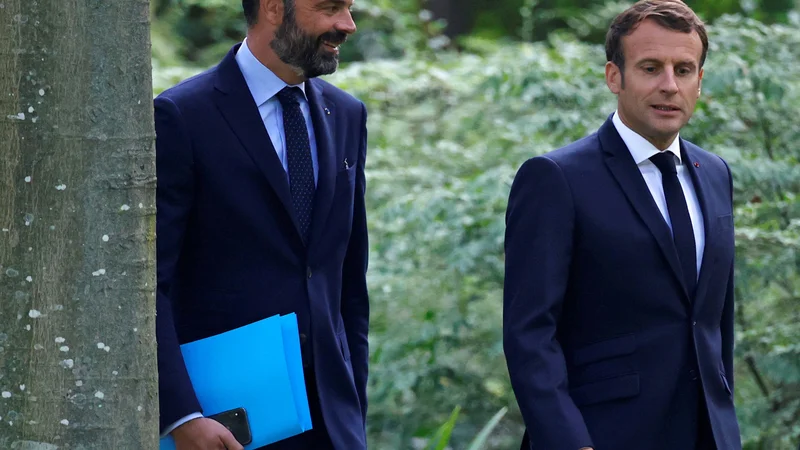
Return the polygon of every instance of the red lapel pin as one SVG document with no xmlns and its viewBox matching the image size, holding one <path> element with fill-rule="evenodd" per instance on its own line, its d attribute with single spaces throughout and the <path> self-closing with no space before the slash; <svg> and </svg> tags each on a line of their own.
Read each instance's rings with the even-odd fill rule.
<svg viewBox="0 0 800 450">
<path fill-rule="evenodd" d="M 700 167 L 700 163 L 698 162 L 694 162 L 694 166 L 698 168 Z"/>
</svg>

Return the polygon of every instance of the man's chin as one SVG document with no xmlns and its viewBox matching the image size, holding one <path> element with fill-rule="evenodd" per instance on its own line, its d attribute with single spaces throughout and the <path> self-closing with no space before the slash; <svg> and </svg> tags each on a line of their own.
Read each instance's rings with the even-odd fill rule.
<svg viewBox="0 0 800 450">
<path fill-rule="evenodd" d="M 649 128 L 660 135 L 665 136 L 669 136 L 673 135 L 678 134 L 683 127 L 687 123 L 683 120 L 660 120 L 654 121 L 648 124 Z"/>
<path fill-rule="evenodd" d="M 302 72 L 302 74 L 305 78 L 309 79 L 332 74 L 337 70 L 334 68 L 335 69 L 317 70 L 318 69 L 312 70 L 306 70 Z"/>
<path fill-rule="evenodd" d="M 307 68 L 304 73 L 307 78 L 312 78 L 320 76 L 333 74 L 338 68 L 338 59 L 334 59 L 336 60 L 328 61 L 324 64 L 317 65 L 311 68 Z"/>
<path fill-rule="evenodd" d="M 318 66 L 322 68 L 328 68 L 333 67 L 333 71 L 338 67 L 339 59 L 339 53 L 333 53 L 325 49 L 321 49 L 317 55 L 320 62 Z"/>
</svg>

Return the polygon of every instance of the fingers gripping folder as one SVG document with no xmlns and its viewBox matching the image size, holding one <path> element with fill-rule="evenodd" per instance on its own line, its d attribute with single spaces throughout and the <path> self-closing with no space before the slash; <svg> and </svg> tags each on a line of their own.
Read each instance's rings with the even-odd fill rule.
<svg viewBox="0 0 800 450">
<path fill-rule="evenodd" d="M 241 442 L 246 450 L 255 449 L 301 433 L 312 428 L 301 357 L 297 316 L 293 313 L 283 316 L 275 316 L 214 336 L 182 345 L 181 350 L 191 382 L 205 417 L 232 418 L 247 420 L 243 431 L 240 423 L 229 427 L 236 437 L 246 436 L 250 442 Z M 170 435 L 161 439 L 160 450 L 175 450 L 175 443 Z"/>
</svg>

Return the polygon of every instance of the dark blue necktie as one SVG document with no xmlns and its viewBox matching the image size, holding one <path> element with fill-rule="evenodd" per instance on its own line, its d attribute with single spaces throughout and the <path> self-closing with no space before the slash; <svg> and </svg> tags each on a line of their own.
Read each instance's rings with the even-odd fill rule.
<svg viewBox="0 0 800 450">
<path fill-rule="evenodd" d="M 283 109 L 283 118 L 291 196 L 293 205 L 303 239 L 308 242 L 308 234 L 312 218 L 313 204 L 315 189 L 314 173 L 307 124 L 300 108 L 299 97 L 302 93 L 299 88 L 286 86 L 277 95 Z"/>
<path fill-rule="evenodd" d="M 658 167 L 662 174 L 662 183 L 671 223 L 674 243 L 683 271 L 684 281 L 691 299 L 693 298 L 697 280 L 696 249 L 693 229 L 686 200 L 677 175 L 675 156 L 672 152 L 664 151 L 649 158 Z"/>
</svg>

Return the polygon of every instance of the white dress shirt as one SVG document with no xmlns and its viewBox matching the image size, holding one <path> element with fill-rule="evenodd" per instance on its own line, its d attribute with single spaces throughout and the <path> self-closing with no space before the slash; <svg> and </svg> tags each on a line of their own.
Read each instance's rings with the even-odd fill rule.
<svg viewBox="0 0 800 450">
<path fill-rule="evenodd" d="M 288 161 L 281 103 L 275 95 L 288 85 L 257 59 L 250 50 L 245 39 L 236 54 L 235 59 L 242 73 L 249 90 L 257 106 L 263 122 L 275 150 L 288 176 Z M 318 180 L 318 156 L 312 120 L 310 114 L 310 107 L 306 97 L 300 100 L 300 107 L 306 121 L 309 138 L 314 174 L 315 184 Z M 184 417 L 167 427 L 161 435 L 163 438 L 179 426 L 189 421 L 203 416 L 199 411 Z M 297 85 L 305 96 L 305 82 Z"/>
<path fill-rule="evenodd" d="M 619 117 L 618 112 L 614 112 L 612 121 L 619 134 L 629 150 L 643 177 L 656 204 L 668 226 L 672 228 L 662 183 L 662 174 L 656 165 L 648 159 L 660 152 L 655 146 L 624 124 Z M 702 262 L 705 240 L 703 216 L 691 178 L 681 157 L 679 137 L 675 139 L 665 151 L 671 152 L 677 159 L 677 175 L 685 197 L 694 233 L 696 251 L 697 271 L 698 277 Z"/>
<path fill-rule="evenodd" d="M 275 95 L 288 85 L 257 59 L 248 47 L 247 39 L 245 39 L 236 54 L 235 58 L 251 94 L 257 106 L 263 122 L 277 154 L 288 177 L 288 162 L 285 141 L 286 143 L 281 103 Z M 315 184 L 318 179 L 318 159 L 317 148 L 309 104 L 306 97 L 300 100 L 300 108 L 305 119 L 308 133 L 315 179 Z M 301 83 L 295 87 L 299 87 L 305 95 L 305 83 Z"/>
</svg>

